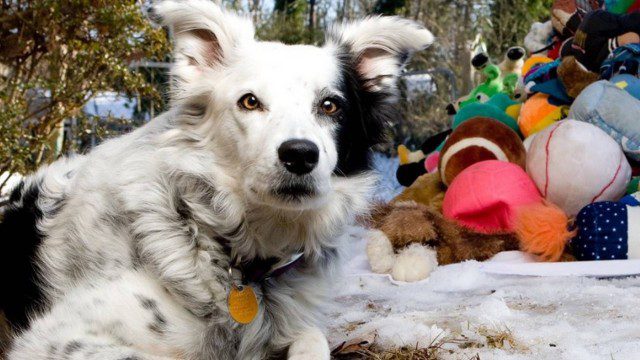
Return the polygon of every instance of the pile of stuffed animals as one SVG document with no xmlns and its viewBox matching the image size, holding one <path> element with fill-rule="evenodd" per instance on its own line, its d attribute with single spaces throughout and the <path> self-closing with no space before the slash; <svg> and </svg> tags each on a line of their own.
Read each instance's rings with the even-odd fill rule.
<svg viewBox="0 0 640 360">
<path fill-rule="evenodd" d="M 488 55 L 481 52 L 473 58 L 472 65 L 485 79 L 469 93 L 446 107 L 453 118 L 451 129 L 427 139 L 419 150 L 411 151 L 402 145 L 397 149 L 400 160 L 396 178 L 406 189 L 389 203 L 377 206 L 371 220 L 372 230 L 366 251 L 373 272 L 391 274 L 395 280 L 414 281 L 426 278 L 435 266 L 468 260 L 485 260 L 502 251 L 519 250 L 533 254 L 543 261 L 603 260 L 640 258 L 640 180 L 632 176 L 640 173 L 640 0 L 556 0 L 551 10 L 552 19 L 544 23 L 534 23 L 524 41 L 525 47 L 511 47 L 499 64 L 492 63 Z"/>
</svg>

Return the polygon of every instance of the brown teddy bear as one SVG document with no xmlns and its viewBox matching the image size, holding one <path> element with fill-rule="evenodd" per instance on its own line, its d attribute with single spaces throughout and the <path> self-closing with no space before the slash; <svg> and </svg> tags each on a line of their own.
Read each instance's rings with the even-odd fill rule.
<svg viewBox="0 0 640 360">
<path fill-rule="evenodd" d="M 443 265 L 469 260 L 483 261 L 502 251 L 518 250 L 518 241 L 513 234 L 480 234 L 466 229 L 444 218 L 439 211 L 430 206 L 412 201 L 393 201 L 388 204 L 381 204 L 374 209 L 371 221 L 372 229 L 367 248 L 367 254 L 372 271 L 376 273 L 389 273 L 395 280 L 408 282 L 421 280 L 429 276 L 438 264 Z"/>
</svg>

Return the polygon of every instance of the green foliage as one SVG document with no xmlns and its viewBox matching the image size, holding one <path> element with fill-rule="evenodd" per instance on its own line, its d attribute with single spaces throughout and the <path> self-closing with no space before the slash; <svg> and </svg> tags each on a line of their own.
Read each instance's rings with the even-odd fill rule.
<svg viewBox="0 0 640 360">
<path fill-rule="evenodd" d="M 162 29 L 152 27 L 141 11 L 136 0 L 115 1 L 103 0 L 23 0 L 19 1 L 3 1 L 0 16 L 0 106 L 3 110 L 0 114 L 0 173 L 27 173 L 56 156 L 56 131 L 64 119 L 78 116 L 83 105 L 99 91 L 112 90 L 129 94 L 141 94 L 145 97 L 158 98 L 158 105 L 162 101 L 155 88 L 148 83 L 142 74 L 129 70 L 129 64 L 134 60 L 159 58 L 168 51 L 166 35 Z"/>
<path fill-rule="evenodd" d="M 503 56 L 504 52 L 511 46 L 522 45 L 522 41 L 529 30 L 531 25 L 535 21 L 547 21 L 550 17 L 550 9 L 554 0 L 493 0 L 489 5 L 489 15 L 483 18 L 483 37 L 486 41 L 490 54 L 498 58 Z"/>
<path fill-rule="evenodd" d="M 258 37 L 264 40 L 279 41 L 288 44 L 307 44 L 316 42 L 317 29 L 310 29 L 307 20 L 307 14 L 309 6 L 307 0 L 275 0 L 274 12 L 265 24 L 258 28 Z"/>
<path fill-rule="evenodd" d="M 400 10 L 404 8 L 406 0 L 378 0 L 372 12 L 376 14 L 387 15 L 394 15 L 399 14 Z"/>
</svg>

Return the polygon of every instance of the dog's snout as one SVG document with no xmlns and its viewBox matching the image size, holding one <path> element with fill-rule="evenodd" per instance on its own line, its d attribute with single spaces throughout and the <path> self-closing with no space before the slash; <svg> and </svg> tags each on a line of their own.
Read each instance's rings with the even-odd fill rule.
<svg viewBox="0 0 640 360">
<path fill-rule="evenodd" d="M 297 139 L 284 141 L 278 148 L 278 155 L 280 160 L 288 171 L 297 175 L 302 175 L 310 173 L 316 166 L 319 159 L 319 149 L 317 145 L 309 140 Z"/>
</svg>

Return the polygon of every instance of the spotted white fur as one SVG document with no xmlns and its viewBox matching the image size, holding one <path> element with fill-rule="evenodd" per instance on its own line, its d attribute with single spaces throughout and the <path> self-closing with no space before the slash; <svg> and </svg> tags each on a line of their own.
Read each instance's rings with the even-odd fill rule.
<svg viewBox="0 0 640 360">
<path fill-rule="evenodd" d="M 373 18 L 334 28 L 324 47 L 292 46 L 254 40 L 252 24 L 205 0 L 162 1 L 154 5 L 151 16 L 172 29 L 175 39 L 175 64 L 172 70 L 171 109 L 135 132 L 104 143 L 89 154 L 42 171 L 31 180 L 40 190 L 38 204 L 43 216 L 38 225 L 44 237 L 36 255 L 46 306 L 14 343 L 9 359 L 259 359 L 288 351 L 291 359 L 329 359 L 329 348 L 322 332 L 321 312 L 345 227 L 366 211 L 373 178 L 364 171 L 368 148 L 377 140 L 370 135 L 383 125 L 371 121 L 391 116 L 382 114 L 396 97 L 395 82 L 408 55 L 427 46 L 433 40 L 430 32 L 411 22 L 395 18 Z M 238 272 L 228 273 L 233 261 L 286 256 L 298 251 L 304 252 L 304 264 L 278 277 L 253 285 L 261 304 L 257 318 L 249 325 L 238 325 L 229 318 L 226 299 L 232 281 L 241 281 Z M 319 161 L 311 173 L 296 177 L 286 171 L 278 158 L 278 146 L 290 139 L 306 139 L 319 147 Z M 329 97 L 345 107 L 335 118 L 319 112 L 317 105 Z M 237 102 L 246 93 L 256 94 L 263 108 L 247 112 Z M 282 187 L 304 187 L 308 193 L 283 196 L 278 190 Z"/>
</svg>

